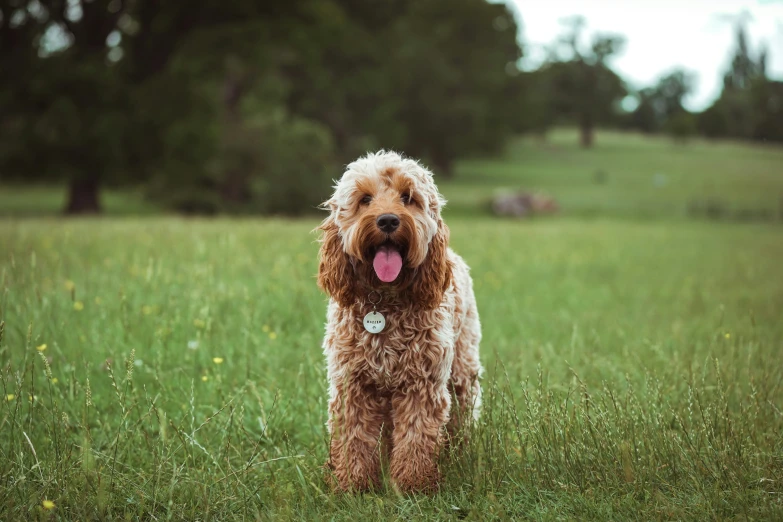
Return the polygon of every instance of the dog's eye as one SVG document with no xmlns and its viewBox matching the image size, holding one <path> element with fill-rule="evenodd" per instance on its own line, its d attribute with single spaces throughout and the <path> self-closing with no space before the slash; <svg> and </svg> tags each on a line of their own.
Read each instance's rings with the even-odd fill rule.
<svg viewBox="0 0 783 522">
<path fill-rule="evenodd" d="M 372 196 L 368 195 L 365 195 L 360 201 L 361 204 L 364 205 L 368 205 L 372 200 Z"/>
<path fill-rule="evenodd" d="M 404 205 L 406 205 L 410 204 L 411 200 L 411 195 L 406 193 L 401 196 L 401 200 Z"/>
</svg>

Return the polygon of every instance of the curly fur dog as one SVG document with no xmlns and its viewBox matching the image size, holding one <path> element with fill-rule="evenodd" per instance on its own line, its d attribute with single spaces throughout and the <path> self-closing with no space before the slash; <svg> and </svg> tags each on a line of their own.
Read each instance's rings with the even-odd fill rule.
<svg viewBox="0 0 783 522">
<path fill-rule="evenodd" d="M 439 482 L 438 453 L 450 435 L 478 416 L 481 394 L 478 378 L 482 370 L 477 353 L 482 332 L 467 264 L 449 248 L 449 230 L 440 215 L 445 202 L 434 183 L 432 174 L 418 162 L 393 152 L 379 151 L 352 162 L 336 186 L 334 194 L 323 206 L 331 212 L 318 229 L 322 230 L 318 284 L 330 296 L 323 348 L 327 359 L 330 390 L 328 426 L 331 438 L 329 466 L 339 490 L 363 491 L 379 484 L 382 452 L 388 460 L 393 486 L 402 491 L 435 491 Z M 363 318 L 375 308 L 387 321 L 383 330 L 375 334 L 365 329 Z M 457 401 L 452 409 L 452 395 Z"/>
</svg>

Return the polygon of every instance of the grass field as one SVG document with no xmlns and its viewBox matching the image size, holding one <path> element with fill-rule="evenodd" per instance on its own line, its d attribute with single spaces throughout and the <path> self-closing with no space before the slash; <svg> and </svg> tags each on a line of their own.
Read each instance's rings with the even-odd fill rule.
<svg viewBox="0 0 783 522">
<path fill-rule="evenodd" d="M 362 496 L 336 495 L 328 491 L 321 467 L 326 458 L 326 379 L 320 346 L 326 301 L 315 286 L 316 256 L 312 220 L 186 220 L 167 216 L 63 221 L 47 218 L 0 221 L 0 387 L 0 520 L 84 520 L 107 519 L 181 520 L 283 519 L 646 520 L 770 520 L 783 518 L 783 230 L 780 223 L 736 223 L 673 219 L 676 213 L 635 214 L 598 205 L 607 212 L 587 221 L 568 214 L 558 219 L 518 222 L 460 215 L 460 193 L 468 208 L 468 181 L 479 162 L 460 164 L 461 176 L 443 189 L 458 207 L 449 218 L 453 246 L 471 264 L 482 319 L 485 407 L 470 444 L 462 454 L 443 455 L 444 484 L 436 496 L 397 496 L 390 487 Z M 731 199 L 740 184 L 743 204 L 774 204 L 783 176 L 771 166 L 766 155 L 743 149 L 746 184 L 715 176 L 715 195 Z M 711 153 L 698 144 L 673 179 L 699 187 L 686 173 L 708 171 Z M 482 163 L 509 178 L 530 161 L 514 148 L 506 159 Z M 608 186 L 620 199 L 632 196 L 635 182 L 610 176 Z M 576 160 L 556 155 L 535 163 L 562 163 L 554 178 L 567 179 Z M 627 151 L 619 144 L 617 155 L 603 151 L 589 161 L 622 163 Z M 587 210 L 590 199 L 563 182 L 561 201 L 569 194 Z M 490 192 L 490 181 L 475 186 L 474 203 Z M 685 202 L 691 193 L 683 188 L 676 201 Z"/>
<path fill-rule="evenodd" d="M 669 138 L 607 132 L 599 133 L 595 149 L 586 150 L 579 147 L 576 132 L 565 129 L 550 133 L 546 144 L 525 137 L 511 144 L 506 155 L 497 159 L 466 161 L 459 166 L 456 179 L 445 185 L 443 189 L 451 204 L 451 212 L 473 214 L 484 210 L 485 204 L 496 190 L 522 187 L 549 193 L 559 202 L 565 214 L 574 217 L 605 217 L 642 219 L 681 218 L 688 216 L 689 207 L 710 201 L 722 207 L 726 215 L 740 215 L 753 211 L 764 212 L 783 220 L 783 148 L 778 147 L 695 140 L 685 145 L 674 144 Z"/>
</svg>

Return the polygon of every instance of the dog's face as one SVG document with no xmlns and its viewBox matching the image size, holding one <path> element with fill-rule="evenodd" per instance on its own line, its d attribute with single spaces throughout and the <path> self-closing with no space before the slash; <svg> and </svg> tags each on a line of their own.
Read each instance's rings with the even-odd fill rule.
<svg viewBox="0 0 783 522">
<path fill-rule="evenodd" d="M 319 285 L 344 307 L 356 302 L 357 292 L 389 286 L 410 293 L 411 298 L 420 301 L 423 306 L 431 308 L 439 303 L 450 281 L 450 269 L 447 258 L 448 229 L 439 215 L 444 202 L 435 185 L 431 173 L 417 162 L 389 151 L 365 156 L 351 163 L 335 188 L 334 195 L 323 205 L 331 212 L 320 228 L 323 232 L 319 278 Z"/>
</svg>

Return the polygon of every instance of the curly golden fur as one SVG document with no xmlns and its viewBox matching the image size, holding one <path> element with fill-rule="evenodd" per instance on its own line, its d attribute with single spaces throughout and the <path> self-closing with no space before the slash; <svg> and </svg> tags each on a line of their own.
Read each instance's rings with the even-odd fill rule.
<svg viewBox="0 0 783 522">
<path fill-rule="evenodd" d="M 478 354 L 481 332 L 477 308 L 467 264 L 449 248 L 449 230 L 441 218 L 441 210 L 445 202 L 437 190 L 431 173 L 419 163 L 395 153 L 380 151 L 352 162 L 336 186 L 334 194 L 323 206 L 331 212 L 318 229 L 322 231 L 318 284 L 330 297 L 323 348 L 327 359 L 330 390 L 328 427 L 331 435 L 329 467 L 338 488 L 345 491 L 363 491 L 379 484 L 382 453 L 389 459 L 390 476 L 395 487 L 403 491 L 435 491 L 439 483 L 438 454 L 449 434 L 455 433 L 462 421 L 478 417 L 481 392 L 478 380 L 481 370 Z M 373 253 L 390 244 L 402 258 L 402 267 L 393 282 L 383 283 L 373 268 Z M 386 317 L 386 327 L 376 335 L 363 328 L 363 317 L 374 308 L 369 295 L 381 296 L 376 309 Z M 382 230 L 377 219 L 384 214 L 399 217 L 399 227 L 390 232 Z M 456 397 L 457 407 L 452 410 L 452 396 Z"/>
</svg>

